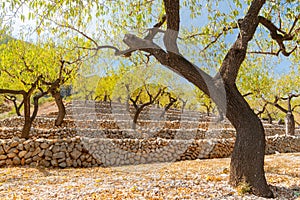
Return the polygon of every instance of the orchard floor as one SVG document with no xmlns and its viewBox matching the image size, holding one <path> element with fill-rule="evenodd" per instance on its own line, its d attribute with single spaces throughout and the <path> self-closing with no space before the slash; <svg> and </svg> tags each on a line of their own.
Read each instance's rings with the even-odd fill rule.
<svg viewBox="0 0 300 200">
<path fill-rule="evenodd" d="M 265 199 L 259 198 L 247 193 L 242 195 L 242 189 L 236 190 L 228 185 L 230 158 L 224 159 L 217 159 L 186 161 L 171 163 L 163 163 L 104 168 L 58 169 L 45 169 L 37 167 L 18 167 L 0 168 L 0 199 L 90 199 L 176 199 Z M 277 199 L 300 199 L 300 153 L 294 153 L 292 154 L 278 154 L 266 156 L 265 167 L 267 180 L 275 194 Z"/>
</svg>

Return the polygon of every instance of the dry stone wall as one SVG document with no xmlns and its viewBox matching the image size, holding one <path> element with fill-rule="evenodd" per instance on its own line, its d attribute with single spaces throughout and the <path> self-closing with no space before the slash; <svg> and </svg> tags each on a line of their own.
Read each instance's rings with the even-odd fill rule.
<svg viewBox="0 0 300 200">
<path fill-rule="evenodd" d="M 231 155 L 234 144 L 234 139 L 214 139 L 192 140 L 172 140 L 157 138 L 159 139 L 115 139 L 93 138 L 80 137 L 60 139 L 46 139 L 42 138 L 25 140 L 20 138 L 4 139 L 0 140 L 0 166 L 23 165 L 53 167 L 61 167 L 59 168 L 73 167 L 113 166 L 150 163 L 159 162 L 169 162 L 185 160 L 227 157 Z M 278 152 L 300 152 L 300 136 L 291 136 L 287 137 L 281 136 L 273 136 L 267 138 L 267 143 L 266 154 L 270 154 Z"/>
<path fill-rule="evenodd" d="M 113 111 L 110 106 L 103 104 L 96 104 L 92 102 L 85 104 L 79 101 L 76 109 L 68 107 L 68 117 L 64 122 L 61 127 L 54 127 L 55 116 L 49 116 L 39 117 L 34 121 L 29 140 L 20 139 L 24 119 L 20 117 L 14 117 L 0 121 L 0 166 L 21 165 L 41 166 L 50 167 L 58 167 L 62 168 L 73 167 L 113 166 L 159 162 L 168 162 L 197 159 L 229 157 L 233 150 L 235 139 L 235 131 L 229 123 L 218 123 L 203 117 L 197 113 L 192 112 L 178 115 L 178 111 L 172 110 L 168 113 L 169 119 L 173 115 L 173 120 L 158 120 L 152 119 L 148 116 L 154 115 L 153 111 L 149 110 L 144 113 L 145 117 L 139 121 L 139 128 L 135 130 L 130 129 L 130 114 L 122 112 L 125 109 L 116 105 Z M 266 138 L 266 154 L 272 154 L 278 152 L 300 152 L 300 130 L 297 128 L 295 136 L 285 136 L 285 131 L 283 127 L 269 125 L 265 126 Z M 95 109 L 95 105 L 99 106 Z"/>
</svg>

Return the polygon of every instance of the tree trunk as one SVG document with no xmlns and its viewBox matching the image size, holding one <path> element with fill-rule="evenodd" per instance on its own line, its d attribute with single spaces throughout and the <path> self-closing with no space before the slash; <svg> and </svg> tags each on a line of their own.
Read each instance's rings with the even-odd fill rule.
<svg viewBox="0 0 300 200">
<path fill-rule="evenodd" d="M 139 116 L 142 111 L 146 106 L 145 104 L 144 104 L 140 106 L 136 111 L 134 115 L 133 124 L 132 125 L 132 129 L 136 129 L 137 121 L 139 117 Z"/>
<path fill-rule="evenodd" d="M 21 137 L 27 139 L 29 139 L 30 130 L 32 125 L 32 121 L 30 115 L 30 96 L 28 94 L 24 94 L 23 96 L 24 108 L 24 116 L 25 120 L 22 131 Z"/>
<path fill-rule="evenodd" d="M 15 104 L 15 108 L 17 116 L 21 116 L 21 112 L 20 111 L 23 105 L 24 101 L 22 101 L 19 106 L 16 106 Z"/>
<path fill-rule="evenodd" d="M 165 116 L 166 112 L 170 109 L 177 100 L 178 99 L 172 98 L 170 98 L 169 102 L 164 109 L 160 116 L 160 120 L 161 119 Z"/>
<path fill-rule="evenodd" d="M 185 108 L 187 104 L 187 99 L 186 101 L 182 100 L 181 99 L 182 103 L 181 113 L 183 113 Z"/>
<path fill-rule="evenodd" d="M 58 115 L 55 121 L 55 126 L 60 126 L 63 122 L 64 118 L 66 114 L 66 112 L 65 107 L 63 103 L 62 98 L 59 91 L 54 91 L 53 93 L 52 91 L 52 96 L 54 97 L 56 104 L 58 108 Z"/>
<path fill-rule="evenodd" d="M 248 183 L 252 188 L 252 192 L 256 195 L 264 197 L 273 197 L 273 193 L 269 188 L 266 181 L 264 169 L 265 141 L 265 135 L 263 126 L 258 117 L 250 107 L 238 90 L 235 85 L 232 87 L 226 86 L 226 91 L 227 109 L 226 116 L 235 128 L 237 134 L 234 148 L 231 159 L 230 184 L 237 187 L 242 182 Z"/>
<path fill-rule="evenodd" d="M 16 96 L 11 96 L 7 95 L 9 96 L 5 96 L 6 99 L 13 102 L 14 106 L 17 116 L 21 116 L 21 112 L 20 111 L 23 105 L 23 100 L 18 107 L 17 103 L 17 99 Z"/>
<path fill-rule="evenodd" d="M 271 115 L 268 111 L 267 116 L 268 114 L 268 122 L 269 124 L 273 124 L 273 120 Z"/>
<path fill-rule="evenodd" d="M 295 135 L 295 122 L 294 115 L 290 112 L 289 111 L 286 115 L 285 121 L 286 129 L 286 135 Z"/>
<path fill-rule="evenodd" d="M 221 112 L 221 108 L 220 110 L 218 106 L 217 105 L 218 115 L 218 120 L 216 121 L 221 122 L 224 120 L 224 115 L 222 111 Z"/>
</svg>

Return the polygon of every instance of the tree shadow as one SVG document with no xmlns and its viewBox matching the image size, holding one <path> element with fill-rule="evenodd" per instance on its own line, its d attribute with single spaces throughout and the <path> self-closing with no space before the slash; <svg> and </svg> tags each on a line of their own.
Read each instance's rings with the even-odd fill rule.
<svg viewBox="0 0 300 200">
<path fill-rule="evenodd" d="M 273 191 L 275 198 L 283 199 L 287 199 L 292 200 L 296 199 L 300 197 L 300 186 L 294 185 L 289 186 L 291 187 L 278 186 L 270 185 L 270 189 Z"/>
</svg>

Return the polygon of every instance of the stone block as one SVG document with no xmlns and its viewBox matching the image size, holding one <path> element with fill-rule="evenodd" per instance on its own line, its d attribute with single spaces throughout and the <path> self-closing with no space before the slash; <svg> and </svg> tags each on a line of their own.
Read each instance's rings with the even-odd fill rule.
<svg viewBox="0 0 300 200">
<path fill-rule="evenodd" d="M 0 155 L 6 154 L 5 153 L 5 152 L 2 146 L 0 146 Z"/>
<path fill-rule="evenodd" d="M 14 157 L 13 159 L 13 163 L 14 165 L 18 165 L 22 162 L 21 161 L 19 157 Z"/>
<path fill-rule="evenodd" d="M 39 147 L 38 147 L 32 152 L 32 156 L 34 156 L 40 153 L 41 152 L 41 148 Z"/>
<path fill-rule="evenodd" d="M 12 141 L 10 144 L 10 148 L 11 148 L 15 147 L 19 145 L 19 142 L 17 141 Z"/>
<path fill-rule="evenodd" d="M 58 163 L 56 159 L 52 159 L 51 161 L 51 165 L 55 167 L 59 166 L 58 165 Z"/>
<path fill-rule="evenodd" d="M 65 158 L 65 153 L 63 152 L 57 152 L 59 153 L 54 153 L 52 157 L 55 159 L 58 159 Z"/>
<path fill-rule="evenodd" d="M 49 147 L 49 144 L 44 142 L 45 143 L 41 143 L 40 147 L 43 149 L 45 149 Z"/>
<path fill-rule="evenodd" d="M 6 165 L 6 160 L 0 160 L 0 166 Z"/>
<path fill-rule="evenodd" d="M 13 153 L 8 153 L 7 156 L 9 158 L 13 158 L 17 156 L 17 154 L 12 152 Z"/>
<path fill-rule="evenodd" d="M 21 151 L 24 150 L 24 146 L 21 142 L 19 145 L 18 143 L 17 149 Z"/>
<path fill-rule="evenodd" d="M 81 156 L 82 153 L 76 149 L 74 149 L 70 154 L 72 158 L 76 160 L 77 159 Z"/>
<path fill-rule="evenodd" d="M 27 153 L 27 151 L 20 151 L 18 154 L 19 158 L 23 158 Z"/>
<path fill-rule="evenodd" d="M 65 162 L 61 162 L 60 164 L 59 162 L 59 167 L 63 168 L 67 167 L 67 163 Z"/>
<path fill-rule="evenodd" d="M 5 160 L 7 157 L 7 155 L 0 155 L 0 160 Z"/>
<path fill-rule="evenodd" d="M 44 155 L 48 157 L 52 157 L 53 154 L 52 151 L 51 151 L 48 149 L 46 149 Z"/>
</svg>

